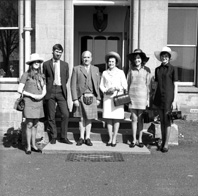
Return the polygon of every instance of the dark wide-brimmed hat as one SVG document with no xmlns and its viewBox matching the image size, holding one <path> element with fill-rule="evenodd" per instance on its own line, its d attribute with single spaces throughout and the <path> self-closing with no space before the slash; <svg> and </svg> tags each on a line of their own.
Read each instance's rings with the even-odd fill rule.
<svg viewBox="0 0 198 196">
<path fill-rule="evenodd" d="M 30 55 L 30 60 L 25 63 L 28 64 L 28 65 L 32 63 L 32 62 L 39 61 L 42 63 L 44 61 L 43 58 L 42 58 L 38 55 L 40 54 L 34 53 Z"/>
<path fill-rule="evenodd" d="M 121 61 L 121 58 L 119 54 L 115 52 L 111 51 L 112 52 L 108 52 L 105 57 L 105 62 L 108 63 L 108 59 L 111 57 L 115 57 L 117 60 L 117 65 L 120 65 Z"/>
<path fill-rule="evenodd" d="M 173 60 L 171 61 L 176 60 L 177 56 L 177 52 L 170 50 L 172 49 L 166 46 L 164 47 L 163 47 L 161 51 L 155 51 L 154 54 L 156 58 L 160 61 L 161 61 L 160 57 L 161 53 L 166 53 L 170 54 L 170 60 Z"/>
<path fill-rule="evenodd" d="M 137 55 L 140 55 L 141 58 L 144 63 L 145 63 L 149 60 L 149 56 L 148 58 L 145 53 L 140 49 L 135 49 L 134 52 L 127 55 L 128 59 L 132 62 L 134 61 L 134 57 Z"/>
</svg>

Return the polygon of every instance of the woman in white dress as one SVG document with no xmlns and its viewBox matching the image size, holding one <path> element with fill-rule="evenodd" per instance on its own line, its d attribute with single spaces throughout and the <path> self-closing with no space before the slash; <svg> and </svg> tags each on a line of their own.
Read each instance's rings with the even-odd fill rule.
<svg viewBox="0 0 198 196">
<path fill-rule="evenodd" d="M 127 87 L 127 82 L 126 77 L 122 69 L 120 69 L 115 66 L 119 66 L 121 59 L 118 53 L 114 52 L 110 52 L 105 56 L 105 60 L 108 66 L 108 69 L 103 72 L 102 75 L 100 85 L 100 89 L 104 95 L 103 102 L 103 116 L 107 121 L 107 127 L 109 136 L 109 140 L 106 146 L 110 146 L 115 147 L 116 145 L 116 141 L 117 135 L 119 128 L 120 124 L 119 120 L 124 119 L 124 106 L 114 106 L 113 99 L 114 96 L 118 94 L 122 94 L 125 89 L 126 91 Z"/>
</svg>

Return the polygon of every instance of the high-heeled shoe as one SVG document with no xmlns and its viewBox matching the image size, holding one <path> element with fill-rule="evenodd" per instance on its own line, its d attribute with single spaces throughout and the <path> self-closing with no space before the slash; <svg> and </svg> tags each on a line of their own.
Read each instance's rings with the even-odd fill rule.
<svg viewBox="0 0 198 196">
<path fill-rule="evenodd" d="M 111 146 L 114 147 L 116 146 L 116 142 L 114 145 L 112 142 Z"/>
<path fill-rule="evenodd" d="M 165 147 L 164 146 L 161 150 L 162 153 L 167 153 L 169 149 Z"/>
<path fill-rule="evenodd" d="M 113 144 L 111 143 L 106 143 L 106 146 L 111 146 Z"/>
<path fill-rule="evenodd" d="M 28 155 L 32 154 L 31 153 L 31 151 L 26 149 L 25 148 L 25 153 Z"/>
<path fill-rule="evenodd" d="M 144 145 L 141 141 L 139 144 L 138 142 L 138 147 L 143 148 L 144 146 Z"/>
<path fill-rule="evenodd" d="M 32 149 L 31 147 L 32 151 L 40 153 L 42 153 L 42 150 L 38 148 L 39 149 L 36 149 L 32 147 Z"/>
<path fill-rule="evenodd" d="M 132 142 L 129 146 L 130 148 L 134 148 L 136 145 L 136 143 Z"/>
</svg>

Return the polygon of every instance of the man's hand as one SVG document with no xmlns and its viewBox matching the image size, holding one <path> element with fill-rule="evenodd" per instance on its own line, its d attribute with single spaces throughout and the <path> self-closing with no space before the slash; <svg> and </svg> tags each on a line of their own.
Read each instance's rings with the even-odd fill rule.
<svg viewBox="0 0 198 196">
<path fill-rule="evenodd" d="M 177 109 L 177 105 L 176 101 L 173 101 L 172 106 L 173 110 L 176 110 Z"/>
</svg>

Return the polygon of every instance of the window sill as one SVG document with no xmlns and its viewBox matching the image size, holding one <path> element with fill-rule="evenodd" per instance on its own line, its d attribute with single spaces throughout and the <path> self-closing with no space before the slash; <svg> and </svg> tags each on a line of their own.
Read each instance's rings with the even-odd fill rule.
<svg viewBox="0 0 198 196">
<path fill-rule="evenodd" d="M 0 78 L 0 92 L 16 92 L 18 88 L 18 84 L 19 80 L 18 78 Z"/>
<path fill-rule="evenodd" d="M 198 87 L 192 86 L 178 86 L 178 93 L 198 93 Z"/>
<path fill-rule="evenodd" d="M 19 80 L 19 78 L 11 78 L 7 77 L 3 78 L 5 77 L 0 77 L 0 83 L 9 83 L 18 82 Z"/>
</svg>

